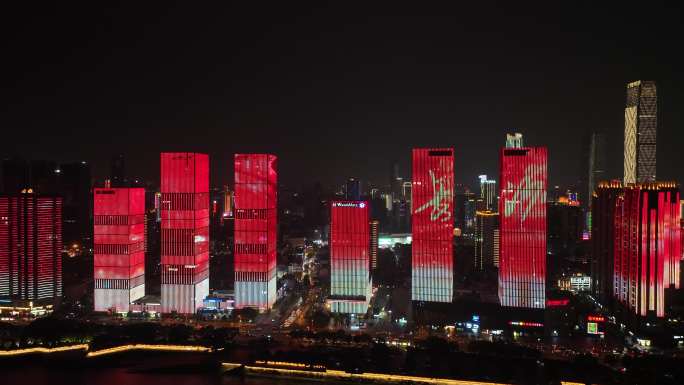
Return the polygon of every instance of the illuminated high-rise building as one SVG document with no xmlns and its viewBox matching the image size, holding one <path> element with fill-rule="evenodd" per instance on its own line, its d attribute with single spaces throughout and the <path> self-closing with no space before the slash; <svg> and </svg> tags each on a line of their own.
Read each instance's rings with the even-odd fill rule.
<svg viewBox="0 0 684 385">
<path fill-rule="evenodd" d="M 501 149 L 500 166 L 501 171 L 499 208 L 500 218 L 499 300 L 502 306 L 528 308 L 545 308 L 546 238 L 547 151 L 545 147 L 507 147 Z"/>
<path fill-rule="evenodd" d="M 94 311 L 111 311 L 123 313 L 129 312 L 129 304 L 145 295 L 145 188 L 95 188 L 94 194 Z"/>
<path fill-rule="evenodd" d="M 479 198 L 473 193 L 465 193 L 465 198 L 463 210 L 464 214 L 464 223 L 463 234 L 472 237 L 475 233 L 475 216 L 479 205 L 483 210 L 483 201 Z"/>
<path fill-rule="evenodd" d="M 599 183 L 605 179 L 605 175 L 607 164 L 607 142 L 605 134 L 596 132 L 591 132 L 585 140 L 581 176 L 581 184 L 584 190 L 580 192 L 580 201 L 586 213 L 585 220 L 585 228 L 591 235 L 592 221 L 592 213 L 591 208 L 593 200 L 592 197 Z"/>
<path fill-rule="evenodd" d="M 617 301 L 632 313 L 642 317 L 665 317 L 665 290 L 669 288 L 680 288 L 681 229 L 678 219 L 680 215 L 680 196 L 678 186 L 673 183 L 640 183 L 626 186 L 623 195 L 617 198 L 615 213 L 614 240 L 614 295 Z"/>
<path fill-rule="evenodd" d="M 233 191 L 229 190 L 226 185 L 223 192 L 223 207 L 222 218 L 233 218 L 234 199 L 234 195 Z"/>
<path fill-rule="evenodd" d="M 656 182 L 656 147 L 658 103 L 656 85 L 654 81 L 635 81 L 627 85 L 627 92 L 625 112 L 624 159 L 624 181 L 625 185 L 632 183 L 651 182 Z"/>
<path fill-rule="evenodd" d="M 523 147 L 523 135 L 520 133 L 516 133 L 512 134 L 507 134 L 506 145 L 507 148 L 519 148 Z"/>
<path fill-rule="evenodd" d="M 495 262 L 498 263 L 498 216 L 497 212 L 487 210 L 485 211 L 477 211 L 475 220 L 476 224 L 475 239 L 475 254 L 474 269 L 480 271 L 487 269 L 485 268 L 495 266 Z"/>
<path fill-rule="evenodd" d="M 251 307 L 263 310 L 270 309 L 276 300 L 276 252 L 277 230 L 277 157 L 269 154 L 236 154 L 234 159 L 235 171 L 235 193 L 234 197 L 235 207 L 234 211 L 235 221 L 234 233 L 235 283 L 235 305 L 240 308 Z"/>
<path fill-rule="evenodd" d="M 604 181 L 599 183 L 593 194 L 591 206 L 592 259 L 591 264 L 592 290 L 596 299 L 605 306 L 609 304 L 613 297 L 614 247 L 615 211 L 617 198 L 623 194 L 623 187 L 621 181 L 615 180 L 608 182 Z"/>
<path fill-rule="evenodd" d="M 407 202 L 411 202 L 412 196 L 412 183 L 409 181 L 404 181 L 402 187 L 402 191 L 403 199 L 407 201 Z"/>
<path fill-rule="evenodd" d="M 454 197 L 454 157 L 452 148 L 423 148 L 413 149 L 412 158 L 413 171 L 412 176 L 412 200 L 412 301 L 453 302 L 453 276 L 454 260 L 452 239 L 454 234 L 453 205 Z"/>
<path fill-rule="evenodd" d="M 331 291 L 329 299 L 332 312 L 355 314 L 365 314 L 368 308 L 372 288 L 369 271 L 370 264 L 369 257 L 370 238 L 369 229 L 369 213 L 367 201 L 331 201 L 331 210 L 330 239 Z"/>
<path fill-rule="evenodd" d="M 358 178 L 350 177 L 347 181 L 345 185 L 345 199 L 350 200 L 360 200 L 362 193 L 361 182 Z"/>
<path fill-rule="evenodd" d="M 128 181 L 126 177 L 125 159 L 123 154 L 118 154 L 111 158 L 110 171 L 110 177 L 109 179 L 111 187 L 125 187 L 128 185 Z"/>
<path fill-rule="evenodd" d="M 62 297 L 62 198 L 33 194 L 31 189 L 26 189 L 19 195 L 0 196 L 0 296 L 19 300 L 42 301 L 50 302 Z"/>
<path fill-rule="evenodd" d="M 496 188 L 496 181 L 488 179 L 486 175 L 479 175 L 480 185 L 480 197 L 484 202 L 483 210 L 495 210 L 496 204 L 497 193 Z"/>
<path fill-rule="evenodd" d="M 209 291 L 209 158 L 207 154 L 191 153 L 161 153 L 161 216 L 162 220 L 161 237 L 161 263 L 162 267 L 161 291 L 162 313 L 176 312 L 186 314 L 192 314 L 203 305 L 203 301 Z"/>
<path fill-rule="evenodd" d="M 380 224 L 378 220 L 372 220 L 369 222 L 370 238 L 370 247 L 369 251 L 370 261 L 370 268 L 372 273 L 375 273 L 377 269 L 377 264 L 379 241 L 379 226 Z"/>
</svg>

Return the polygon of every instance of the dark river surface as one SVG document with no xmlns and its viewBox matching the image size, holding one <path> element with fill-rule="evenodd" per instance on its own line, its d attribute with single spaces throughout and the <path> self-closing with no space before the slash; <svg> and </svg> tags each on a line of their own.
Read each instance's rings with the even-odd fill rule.
<svg viewBox="0 0 684 385">
<path fill-rule="evenodd" d="M 59 385 L 63 384 L 74 385 L 122 385 L 126 384 L 143 385 L 177 384 L 198 385 L 290 385 L 314 382 L 289 379 L 275 379 L 256 377 L 242 377 L 223 373 L 217 360 L 209 355 L 193 353 L 154 353 L 133 352 L 113 355 L 106 358 L 88 359 L 80 357 L 53 357 L 36 355 L 19 359 L 0 360 L 0 385 L 38 385 L 42 384 Z"/>
</svg>

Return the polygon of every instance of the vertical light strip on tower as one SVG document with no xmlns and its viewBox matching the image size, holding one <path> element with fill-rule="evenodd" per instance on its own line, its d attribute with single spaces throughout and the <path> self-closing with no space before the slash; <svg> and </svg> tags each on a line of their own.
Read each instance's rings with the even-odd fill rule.
<svg viewBox="0 0 684 385">
<path fill-rule="evenodd" d="M 276 299 L 276 253 L 277 219 L 277 157 L 269 154 L 235 154 L 235 193 L 234 198 L 235 208 L 234 212 L 235 222 L 234 238 L 235 274 L 235 303 L 238 308 L 252 307 L 264 310 L 272 307 Z"/>
<path fill-rule="evenodd" d="M 128 312 L 130 303 L 144 296 L 145 292 L 145 192 L 143 188 L 95 188 L 94 194 L 94 311 L 112 311 L 122 313 Z"/>
<path fill-rule="evenodd" d="M 162 253 L 161 257 L 162 271 L 161 292 L 162 312 L 167 313 L 174 311 L 185 314 L 191 314 L 201 307 L 209 291 L 209 162 L 209 155 L 196 153 L 161 153 L 161 200 L 160 204 L 162 223 Z"/>
<path fill-rule="evenodd" d="M 330 245 L 331 271 L 331 291 L 329 299 L 332 311 L 340 313 L 363 314 L 367 312 L 371 294 L 371 286 L 369 274 L 369 252 L 370 240 L 368 216 L 368 205 L 366 201 L 331 201 Z"/>
<path fill-rule="evenodd" d="M 372 220 L 369 222 L 370 230 L 370 252 L 369 250 L 370 258 L 370 267 L 372 274 L 375 274 L 377 267 L 378 260 L 379 236 L 379 220 Z"/>
<path fill-rule="evenodd" d="M 500 215 L 499 299 L 502 306 L 529 308 L 545 308 L 546 236 L 547 149 L 542 147 L 521 147 L 519 148 L 502 148 L 501 153 L 500 168 L 501 172 L 499 209 Z"/>
<path fill-rule="evenodd" d="M 442 302 L 453 302 L 453 233 L 454 165 L 453 149 L 448 148 L 434 149 L 413 149 L 412 204 L 412 300 L 417 301 Z"/>
</svg>

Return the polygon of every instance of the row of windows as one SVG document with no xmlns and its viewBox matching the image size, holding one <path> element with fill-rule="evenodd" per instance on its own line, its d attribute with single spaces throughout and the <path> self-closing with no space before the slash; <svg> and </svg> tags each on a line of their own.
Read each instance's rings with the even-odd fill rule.
<svg viewBox="0 0 684 385">
<path fill-rule="evenodd" d="M 144 223 L 144 215 L 94 215 L 94 225 L 122 225 L 137 224 Z"/>
<path fill-rule="evenodd" d="M 131 244 L 94 244 L 94 253 L 97 254 L 128 255 L 140 251 L 144 251 L 144 242 L 139 242 Z"/>
<path fill-rule="evenodd" d="M 162 229 L 162 255 L 185 256 L 189 256 L 203 252 L 207 247 L 208 243 L 207 228 L 201 229 Z"/>
<path fill-rule="evenodd" d="M 237 271 L 235 274 L 235 282 L 264 282 L 268 281 L 275 276 L 275 271 L 267 272 L 254 272 Z"/>
<path fill-rule="evenodd" d="M 208 209 L 209 207 L 209 198 L 208 193 L 161 193 L 161 209 L 164 210 L 191 210 L 189 211 Z"/>
<path fill-rule="evenodd" d="M 270 209 L 237 209 L 235 212 L 235 219 L 259 219 L 264 220 L 268 219 L 269 211 L 273 212 L 276 210 Z"/>
<path fill-rule="evenodd" d="M 95 279 L 95 289 L 121 289 L 126 290 L 130 288 L 130 279 Z"/>
<path fill-rule="evenodd" d="M 205 265 L 204 270 L 198 270 L 198 267 L 193 267 L 185 265 L 164 265 L 162 271 L 162 284 L 172 284 L 191 285 L 200 282 L 208 277 L 208 270 Z"/>
<path fill-rule="evenodd" d="M 267 244 L 235 244 L 235 254 L 267 254 Z"/>
</svg>

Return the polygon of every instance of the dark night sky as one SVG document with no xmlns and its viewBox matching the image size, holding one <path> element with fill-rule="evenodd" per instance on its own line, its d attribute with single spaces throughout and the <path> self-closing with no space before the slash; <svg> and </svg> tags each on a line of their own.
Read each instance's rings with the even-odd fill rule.
<svg viewBox="0 0 684 385">
<path fill-rule="evenodd" d="M 681 151 L 684 138 L 684 80 L 682 10 L 657 7 L 641 2 L 636 6 L 609 4 L 605 9 L 568 2 L 546 8 L 520 6 L 520 2 L 476 8 L 420 8 L 365 4 L 306 7 L 238 4 L 221 8 L 172 4 L 123 6 L 102 4 L 72 5 L 65 1 L 46 9 L 31 1 L 20 8 L 2 8 L 3 61 L 7 66 L 2 81 L 7 100 L 0 111 L 1 156 L 19 154 L 31 158 L 92 161 L 97 176 L 104 176 L 113 153 L 125 153 L 130 173 L 157 180 L 160 150 L 207 151 L 212 159 L 212 185 L 231 181 L 233 152 L 275 152 L 279 157 L 280 181 L 294 186 L 317 179 L 330 184 L 351 175 L 384 183 L 388 177 L 391 160 L 397 159 L 407 174 L 412 146 L 453 146 L 456 151 L 456 180 L 474 185 L 478 173 L 489 173 L 498 179 L 498 151 L 511 127 L 523 132 L 528 145 L 548 145 L 550 154 L 550 182 L 569 186 L 578 179 L 583 132 L 602 129 L 609 135 L 611 176 L 621 177 L 625 82 L 641 78 L 657 80 L 662 101 L 663 125 L 658 129 L 658 178 L 684 180 Z"/>
</svg>

